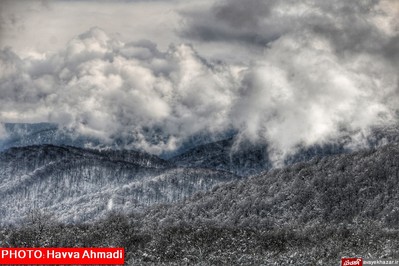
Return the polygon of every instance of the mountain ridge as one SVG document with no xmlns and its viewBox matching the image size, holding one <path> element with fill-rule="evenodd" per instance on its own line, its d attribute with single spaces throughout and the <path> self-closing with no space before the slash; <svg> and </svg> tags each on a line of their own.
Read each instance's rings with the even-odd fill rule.
<svg viewBox="0 0 399 266">
<path fill-rule="evenodd" d="M 31 208 L 42 208 L 55 213 L 65 222 L 83 222 L 101 218 L 110 210 L 119 210 L 125 212 L 151 205 L 167 202 L 181 201 L 200 190 L 208 190 L 216 184 L 239 178 L 233 174 L 216 170 L 200 168 L 195 169 L 178 167 L 155 156 L 133 151 L 99 151 L 65 146 L 44 145 L 12 148 L 0 153 L 0 193 L 3 197 L 3 204 L 0 208 L 2 215 L 0 222 L 20 220 Z"/>
</svg>

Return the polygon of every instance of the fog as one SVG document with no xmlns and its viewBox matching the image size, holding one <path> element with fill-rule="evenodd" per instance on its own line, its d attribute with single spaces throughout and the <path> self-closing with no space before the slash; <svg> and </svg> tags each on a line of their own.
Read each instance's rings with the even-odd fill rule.
<svg viewBox="0 0 399 266">
<path fill-rule="evenodd" d="M 293 152 L 299 146 L 333 142 L 344 136 L 353 136 L 354 141 L 359 142 L 358 134 L 366 136 L 372 127 L 397 124 L 399 43 L 398 30 L 398 4 L 394 1 L 261 1 L 257 0 L 243 1 L 226 1 L 186 2 L 170 1 L 116 2 L 113 8 L 129 5 L 138 13 L 150 10 L 151 6 L 164 11 L 154 23 L 143 15 L 136 18 L 137 23 L 145 24 L 136 33 L 119 28 L 128 18 L 115 12 L 111 26 L 103 27 L 104 21 L 94 19 L 101 15 L 81 19 L 88 28 L 81 31 L 81 25 L 74 27 L 68 24 L 66 32 L 70 39 L 61 44 L 59 40 L 43 49 L 33 37 L 35 32 L 26 33 L 23 29 L 30 28 L 28 19 L 18 19 L 18 14 L 49 14 L 51 10 L 63 8 L 66 17 L 84 13 L 79 7 L 94 5 L 111 5 L 111 2 L 63 1 L 36 3 L 40 8 L 31 12 L 9 3 L 2 8 L 2 49 L 0 53 L 0 122 L 53 122 L 83 134 L 98 137 L 108 144 L 117 136 L 132 135 L 138 140 L 131 148 L 141 149 L 155 154 L 178 149 L 189 137 L 200 134 L 215 136 L 233 130 L 241 137 L 256 142 L 268 142 L 276 161 Z M 62 21 L 58 20 L 56 27 L 50 27 L 42 33 L 44 38 L 51 38 L 51 31 L 62 32 Z M 5 15 L 8 9 L 16 13 L 14 18 Z M 166 24 L 160 31 L 158 21 Z M 0 128 L 0 136 L 4 136 L 4 129 Z M 65 11 L 67 3 L 72 5 Z"/>
</svg>

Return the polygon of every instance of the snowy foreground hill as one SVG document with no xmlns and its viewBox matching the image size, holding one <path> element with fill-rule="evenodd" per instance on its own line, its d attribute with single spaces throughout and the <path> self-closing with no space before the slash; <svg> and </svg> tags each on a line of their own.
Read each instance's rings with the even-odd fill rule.
<svg viewBox="0 0 399 266">
<path fill-rule="evenodd" d="M 209 182 L 217 182 L 216 176 L 230 182 L 220 182 L 207 191 L 197 193 L 183 202 L 174 202 L 137 209 L 131 208 L 129 213 L 112 212 L 104 219 L 96 220 L 84 225 L 63 223 L 65 217 L 46 213 L 39 214 L 34 220 L 28 217 L 22 227 L 6 227 L 2 229 L 0 241 L 5 246 L 120 246 L 126 247 L 126 265 L 340 265 L 340 257 L 392 258 L 396 254 L 399 243 L 399 145 L 393 143 L 380 148 L 318 158 L 244 179 L 229 175 L 221 177 L 221 172 L 208 172 Z M 134 171 L 139 176 L 156 176 L 165 171 L 184 171 L 158 159 L 153 162 L 146 155 L 142 161 L 130 161 L 131 167 L 118 165 L 121 161 L 128 162 L 130 157 L 125 155 L 83 151 L 79 149 L 52 147 L 26 147 L 32 153 L 14 149 L 2 154 L 2 179 L 7 171 L 33 174 L 25 179 L 35 176 L 39 181 L 31 183 L 34 188 L 30 191 L 11 184 L 4 194 L 7 205 L 2 205 L 4 213 L 10 217 L 8 210 L 4 206 L 18 204 L 23 199 L 36 198 L 43 199 L 38 195 L 53 192 L 52 201 L 62 198 L 73 199 L 67 195 L 56 195 L 66 187 L 73 188 L 77 173 L 114 171 L 122 173 L 116 178 L 123 183 L 129 180 L 128 171 Z M 52 170 L 57 175 L 39 174 L 42 168 L 32 156 L 48 158 L 39 160 L 48 165 L 52 158 L 56 161 L 62 153 L 73 154 L 73 164 L 67 164 L 68 169 L 73 169 L 72 165 L 77 164 L 68 184 L 56 180 L 62 176 L 62 165 L 59 161 Z M 111 204 L 107 188 L 119 189 L 110 179 L 104 176 L 105 180 L 97 183 L 102 189 L 96 193 L 103 196 L 92 196 L 92 204 L 101 209 L 111 205 L 117 205 L 118 199 Z M 102 168 L 97 164 L 89 168 L 78 166 L 80 161 L 85 165 L 98 160 L 108 167 Z M 206 179 L 200 173 L 196 182 L 189 182 L 194 188 Z M 49 187 L 40 183 L 50 179 L 56 184 Z M 138 195 L 132 188 L 125 196 L 129 198 L 128 194 Z M 18 165 L 11 162 L 17 158 L 23 163 Z M 87 180 L 81 184 L 91 184 L 90 174 Z M 93 188 L 87 185 L 83 194 Z M 33 173 L 28 169 L 40 169 Z M 191 191 L 185 191 L 183 195 L 189 195 Z M 38 156 L 41 152 L 49 156 Z M 101 182 L 112 184 L 102 186 Z"/>
<path fill-rule="evenodd" d="M 378 221 L 384 227 L 399 227 L 399 144 L 392 144 L 377 149 L 367 150 L 354 153 L 317 158 L 305 163 L 300 163 L 281 169 L 276 169 L 266 173 L 233 182 L 217 185 L 210 191 L 197 194 L 187 202 L 172 205 L 168 208 L 160 207 L 153 208 L 146 216 L 147 221 L 151 221 L 150 226 L 157 227 L 159 220 L 168 219 L 168 212 L 183 219 L 178 220 L 170 219 L 171 224 L 177 225 L 182 223 L 191 224 L 200 224 L 206 220 L 215 224 L 252 228 L 272 228 L 276 226 L 298 226 L 320 224 L 337 224 L 349 222 L 354 223 L 370 220 Z"/>
</svg>

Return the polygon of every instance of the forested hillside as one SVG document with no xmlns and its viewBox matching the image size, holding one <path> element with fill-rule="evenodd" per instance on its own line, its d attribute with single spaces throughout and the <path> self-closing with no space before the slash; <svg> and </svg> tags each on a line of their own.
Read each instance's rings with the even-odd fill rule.
<svg viewBox="0 0 399 266">
<path fill-rule="evenodd" d="M 0 194 L 3 202 L 0 206 L 0 223 L 11 223 L 19 220 L 27 214 L 31 209 L 41 209 L 57 216 L 60 221 L 79 223 L 101 218 L 108 212 L 112 210 L 127 212 L 153 204 L 181 201 L 199 190 L 207 190 L 218 183 L 236 179 L 235 175 L 225 172 L 207 169 L 180 168 L 155 156 L 133 151 L 102 151 L 83 149 L 71 147 L 59 147 L 50 145 L 15 148 L 10 149 L 0 154 Z"/>
<path fill-rule="evenodd" d="M 339 265 L 341 256 L 359 256 L 377 258 L 392 257 L 396 251 L 399 244 L 399 214 L 398 210 L 399 194 L 397 189 L 399 181 L 399 145 L 389 145 L 378 149 L 314 159 L 307 163 L 300 163 L 287 168 L 274 170 L 264 174 L 215 186 L 211 191 L 197 193 L 184 203 L 162 204 L 126 214 L 115 212 L 110 213 L 107 219 L 83 226 L 79 225 L 62 225 L 54 219 L 41 220 L 33 217 L 43 217 L 44 214 L 28 217 L 29 226 L 16 228 L 12 227 L 3 230 L 3 243 L 13 246 L 29 245 L 70 246 L 93 246 L 113 245 L 127 247 L 127 265 L 162 263 L 169 265 L 194 264 L 198 265 L 219 264 L 242 265 Z M 43 223 L 45 230 L 40 234 L 35 233 L 36 223 Z"/>
<path fill-rule="evenodd" d="M 397 189 L 399 182 L 399 144 L 385 146 L 375 150 L 368 150 L 355 153 L 316 158 L 306 163 L 301 163 L 285 168 L 275 170 L 237 182 L 233 182 L 214 187 L 210 192 L 196 195 L 189 204 L 182 204 L 175 207 L 176 213 L 184 217 L 184 221 L 191 223 L 208 219 L 229 226 L 247 226 L 252 228 L 279 225 L 298 225 L 316 223 L 337 223 L 356 220 L 375 219 L 382 222 L 388 226 L 399 225 L 399 213 L 397 207 L 399 200 L 399 193 Z M 162 208 L 156 210 L 147 217 L 154 217 L 154 222 L 166 216 Z"/>
</svg>

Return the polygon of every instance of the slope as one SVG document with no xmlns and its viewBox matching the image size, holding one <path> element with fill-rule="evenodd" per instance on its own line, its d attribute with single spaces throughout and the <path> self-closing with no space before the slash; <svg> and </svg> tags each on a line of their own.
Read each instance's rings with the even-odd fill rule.
<svg viewBox="0 0 399 266">
<path fill-rule="evenodd" d="M 42 209 L 54 214 L 60 221 L 69 222 L 83 222 L 101 218 L 109 211 L 129 212 L 136 208 L 160 203 L 181 201 L 197 191 L 210 189 L 215 183 L 224 182 L 238 177 L 225 172 L 203 169 L 177 168 L 172 164 L 155 156 L 132 151 L 101 151 L 69 147 L 61 147 L 49 145 L 16 148 L 12 148 L 0 154 L 0 194 L 2 198 L 2 203 L 0 207 L 0 222 L 11 222 L 21 219 L 27 213 L 33 209 Z"/>
<path fill-rule="evenodd" d="M 328 223 L 353 222 L 359 219 L 369 219 L 381 221 L 387 226 L 399 226 L 399 192 L 397 188 L 399 184 L 399 144 L 391 144 L 377 149 L 367 150 L 354 153 L 315 158 L 308 162 L 297 164 L 239 181 L 216 186 L 209 192 L 196 194 L 188 204 L 171 206 L 167 213 L 174 213 L 180 217 L 185 217 L 183 222 L 191 224 L 200 223 L 205 220 L 212 220 L 216 224 L 257 228 L 255 227 L 300 226 L 317 223 Z M 162 208 L 155 208 L 149 212 L 148 218 L 156 224 L 161 217 L 168 218 Z"/>
</svg>

